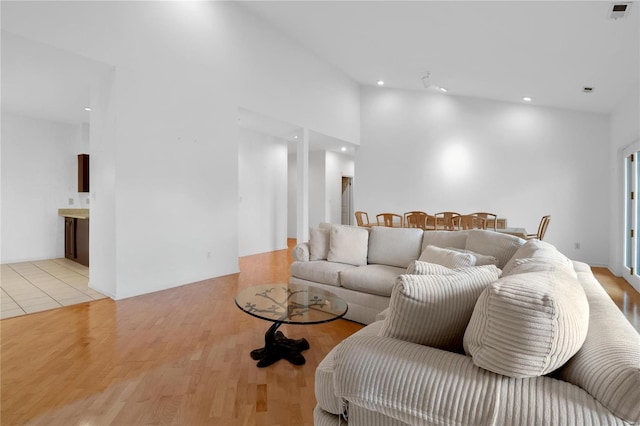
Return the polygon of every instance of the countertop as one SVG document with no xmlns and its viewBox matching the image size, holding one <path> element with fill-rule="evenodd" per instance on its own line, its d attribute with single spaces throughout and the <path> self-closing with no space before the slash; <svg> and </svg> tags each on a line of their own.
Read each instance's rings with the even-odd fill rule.
<svg viewBox="0 0 640 426">
<path fill-rule="evenodd" d="M 65 217 L 81 219 L 89 219 L 90 215 L 90 209 L 74 208 L 66 208 L 58 210 L 58 215 Z"/>
</svg>

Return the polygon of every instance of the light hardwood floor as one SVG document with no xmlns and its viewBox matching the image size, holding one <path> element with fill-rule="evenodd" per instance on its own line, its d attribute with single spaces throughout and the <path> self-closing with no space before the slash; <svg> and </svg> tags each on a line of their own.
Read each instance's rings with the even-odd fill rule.
<svg viewBox="0 0 640 426">
<path fill-rule="evenodd" d="M 248 355 L 251 350 L 262 345 L 264 333 L 270 324 L 241 312 L 235 305 L 233 299 L 238 290 L 256 284 L 288 281 L 291 249 L 240 258 L 240 273 L 116 302 L 106 299 L 8 319 L 1 321 L 1 425 L 130 425 L 153 424 L 202 425 L 311 425 L 314 405 L 314 371 L 321 359 L 338 343 L 363 326 L 346 320 L 311 326 L 282 326 L 283 331 L 291 338 L 306 337 L 312 346 L 304 354 L 308 362 L 297 368 L 283 360 L 266 369 L 258 369 Z M 636 314 L 627 317 L 636 321 L 640 297 L 615 279 L 605 270 L 597 270 L 599 277 L 611 278 L 604 287 Z"/>
</svg>

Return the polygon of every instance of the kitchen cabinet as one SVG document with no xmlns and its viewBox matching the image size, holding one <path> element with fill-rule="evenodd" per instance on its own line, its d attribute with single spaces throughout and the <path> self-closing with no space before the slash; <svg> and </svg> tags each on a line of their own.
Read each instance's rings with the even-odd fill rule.
<svg viewBox="0 0 640 426">
<path fill-rule="evenodd" d="M 65 257 L 88 267 L 89 265 L 89 219 L 85 219 L 70 217 L 65 217 Z"/>
<path fill-rule="evenodd" d="M 90 192 L 89 185 L 89 154 L 78 154 L 78 192 L 84 193 L 85 192 Z"/>
</svg>

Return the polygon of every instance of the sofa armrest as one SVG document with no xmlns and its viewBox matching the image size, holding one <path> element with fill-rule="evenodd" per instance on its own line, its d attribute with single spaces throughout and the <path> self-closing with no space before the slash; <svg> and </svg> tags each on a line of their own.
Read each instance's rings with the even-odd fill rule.
<svg viewBox="0 0 640 426">
<path fill-rule="evenodd" d="M 500 376 L 474 366 L 470 357 L 430 347 L 394 339 L 377 336 L 353 336 L 341 343 L 335 354 L 335 388 L 336 396 L 369 410 L 375 411 L 408 424 L 434 423 L 439 424 L 491 424 L 497 413 Z"/>
<path fill-rule="evenodd" d="M 309 245 L 308 241 L 303 243 L 300 243 L 295 246 L 292 252 L 292 256 L 294 261 L 306 262 L 310 260 L 310 254 Z"/>
</svg>

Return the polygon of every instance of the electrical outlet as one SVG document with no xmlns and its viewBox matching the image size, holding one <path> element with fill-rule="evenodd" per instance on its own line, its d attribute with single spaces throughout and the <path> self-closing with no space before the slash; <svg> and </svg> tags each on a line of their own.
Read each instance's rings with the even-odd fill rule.
<svg viewBox="0 0 640 426">
<path fill-rule="evenodd" d="M 74 204 L 74 200 L 73 198 L 69 198 L 68 201 L 68 205 L 72 205 Z"/>
<path fill-rule="evenodd" d="M 579 249 L 581 248 L 581 244 L 578 242 L 576 242 L 574 246 L 576 248 L 574 249 Z"/>
</svg>

